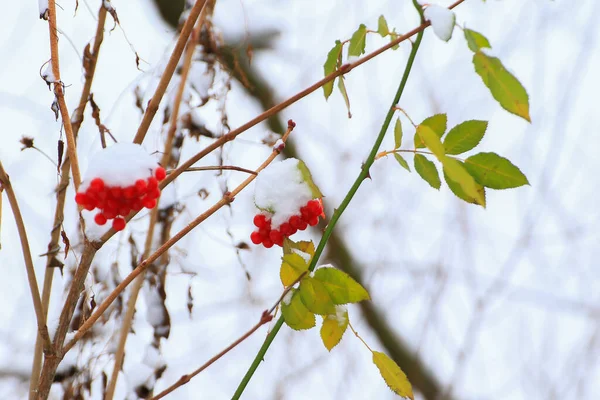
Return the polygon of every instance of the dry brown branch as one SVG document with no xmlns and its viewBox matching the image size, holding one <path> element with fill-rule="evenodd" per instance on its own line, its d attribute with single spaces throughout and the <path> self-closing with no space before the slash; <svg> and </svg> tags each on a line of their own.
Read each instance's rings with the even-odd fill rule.
<svg viewBox="0 0 600 400">
<path fill-rule="evenodd" d="M 48 354 L 52 354 L 53 350 L 45 320 L 39 289 L 36 278 L 35 271 L 28 240 L 26 229 L 24 224 L 16 196 L 11 185 L 10 179 L 0 161 L 0 184 L 2 189 L 6 194 L 15 219 L 20 240 L 30 289 L 38 327 L 38 331 L 43 341 L 44 346 L 44 351 Z"/>
<path fill-rule="evenodd" d="M 60 233 L 63 220 L 66 194 L 70 178 L 70 159 L 67 155 L 61 167 L 61 178 L 56 190 L 56 196 L 57 200 L 48 251 L 42 294 L 42 303 L 44 311 L 44 321 L 46 321 L 56 260 L 56 254 L 59 248 Z M 103 39 L 106 16 L 106 8 L 100 6 L 96 31 L 92 52 L 89 52 L 89 44 L 84 52 L 83 64 L 85 72 L 85 80 L 78 106 L 73 113 L 73 133 L 76 138 L 83 120 L 83 116 L 90 94 L 99 52 Z M 36 341 L 30 384 L 30 398 L 33 398 L 39 379 L 42 362 L 42 343 L 39 334 Z"/>
<path fill-rule="evenodd" d="M 192 32 L 194 26 L 207 2 L 206 0 L 197 0 L 192 8 L 188 17 L 185 22 L 164 72 L 163 73 L 154 94 L 147 107 L 133 142 L 140 144 L 142 143 L 153 119 L 158 109 L 159 105 L 178 64 L 180 58 L 183 52 L 189 37 Z"/>
<path fill-rule="evenodd" d="M 71 121 L 65 100 L 63 84 L 60 77 L 58 45 L 58 33 L 56 21 L 56 7 L 55 0 L 48 0 L 48 16 L 51 59 L 52 74 L 54 79 L 53 83 L 54 93 L 58 102 L 59 108 L 67 142 L 67 151 L 68 155 L 71 160 L 71 170 L 75 187 L 77 191 L 81 182 L 81 178 L 77 156 L 75 138 Z"/>
<path fill-rule="evenodd" d="M 96 309 L 94 313 L 82 324 L 72 340 L 65 345 L 63 349 L 62 355 L 69 351 L 75 344 L 93 325 L 130 283 L 146 269 L 150 264 L 156 260 L 166 251 L 201 223 L 211 216 L 222 207 L 231 203 L 239 193 L 249 185 L 257 176 L 251 175 L 232 191 L 224 195 L 222 199 L 196 218 L 144 260 L 118 285 Z M 279 151 L 273 150 L 272 154 L 257 168 L 256 172 L 258 173 L 268 166 L 278 155 Z M 287 132 L 281 137 L 285 144 L 295 125 L 290 119 Z"/>
</svg>

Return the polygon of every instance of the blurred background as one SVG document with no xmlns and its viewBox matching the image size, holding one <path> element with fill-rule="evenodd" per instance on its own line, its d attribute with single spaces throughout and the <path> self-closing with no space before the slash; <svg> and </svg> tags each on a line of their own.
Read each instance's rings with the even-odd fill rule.
<svg viewBox="0 0 600 400">
<path fill-rule="evenodd" d="M 477 150 L 494 151 L 516 163 L 532 185 L 509 191 L 488 191 L 486 210 L 459 201 L 444 185 L 439 192 L 389 158 L 379 159 L 340 221 L 323 259 L 346 271 L 369 288 L 373 301 L 349 307 L 350 320 L 372 348 L 392 356 L 408 375 L 419 399 L 595 399 L 600 389 L 600 215 L 598 204 L 600 182 L 598 90 L 600 86 L 599 1 L 465 1 L 456 11 L 458 23 L 487 35 L 496 54 L 526 87 L 530 97 L 532 125 L 500 109 L 474 71 L 470 53 L 459 29 L 447 44 L 427 30 L 401 104 L 416 122 L 438 112 L 448 113 L 449 127 L 468 119 L 489 120 L 488 132 Z M 170 324 L 170 338 L 157 340 L 167 369 L 154 383 L 147 349 L 155 334 L 147 316 L 152 296 L 148 288 L 142 291 L 115 398 L 134 398 L 140 385 L 150 385 L 158 392 L 203 363 L 250 328 L 282 293 L 279 279 L 280 251 L 248 245 L 254 211 L 251 186 L 228 208 L 224 208 L 183 239 L 169 253 L 165 292 Z M 374 30 L 381 13 L 400 34 L 419 24 L 411 1 L 217 0 L 212 20 L 219 56 L 197 61 L 214 63 L 215 77 L 205 105 L 199 92 L 188 93 L 201 132 L 194 138 L 189 131 L 180 159 L 187 159 L 220 135 L 322 78 L 324 58 L 336 39 L 348 39 L 362 22 Z M 47 248 L 55 208 L 56 142 L 63 135 L 50 107 L 54 97 L 39 74 L 49 57 L 48 24 L 39 18 L 34 0 L 0 4 L 0 77 L 0 158 L 12 179 L 28 231 L 39 281 L 43 279 Z M 379 129 L 402 74 L 411 45 L 403 43 L 398 50 L 386 52 L 347 75 L 352 119 L 337 91 L 327 102 L 318 90 L 202 161 L 202 165 L 231 164 L 255 169 L 272 150 L 263 142 L 271 130 L 279 134 L 290 117 L 298 124 L 285 155 L 304 159 L 325 196 L 326 214 L 331 215 L 355 179 Z M 109 16 L 92 91 L 103 121 L 118 141 L 131 141 L 142 116 L 135 101 L 149 99 L 173 47 L 184 1 L 114 0 L 120 27 Z M 295 332 L 283 327 L 249 385 L 244 399 L 394 399 L 371 361 L 371 355 L 349 331 L 330 354 L 320 342 L 318 330 Z M 0 398 L 26 398 L 36 330 L 35 320 L 13 216 L 6 201 L 2 208 L 0 264 Z M 93 39 L 99 1 L 60 1 L 59 12 L 61 71 L 70 111 L 75 109 L 83 83 L 81 61 L 84 46 Z M 170 230 L 176 232 L 246 177 L 231 171 L 187 173 L 178 179 L 160 206 L 171 211 Z M 171 396 L 176 399 L 229 399 L 266 336 L 265 327 Z M 117 235 L 98 252 L 85 292 L 100 301 L 109 282 L 130 272 L 136 243 L 143 247 L 148 216 L 141 213 L 125 232 Z M 75 347 L 64 364 L 73 368 L 67 380 L 92 383 L 85 397 L 101 398 L 102 375 L 112 372 L 112 353 L 120 324 L 110 320 L 95 330 L 95 341 Z M 48 324 L 55 327 L 70 276 L 80 256 L 81 241 L 71 187 L 63 226 L 73 246 L 62 271 L 56 268 Z M 83 172 L 90 155 L 101 148 L 98 131 L 88 109 L 77 141 Z M 144 144 L 149 153 L 160 151 L 165 135 L 161 108 Z M 367 52 L 387 42 L 375 35 L 367 38 Z M 36 149 L 22 150 L 21 137 L 33 137 Z M 52 398 L 69 398 L 59 383 L 53 386 Z M 319 229 L 297 236 L 319 241 Z M 165 99 L 167 105 L 177 85 L 176 76 Z M 392 149 L 393 139 L 389 134 L 382 149 Z M 405 124 L 405 138 L 413 136 Z"/>
</svg>

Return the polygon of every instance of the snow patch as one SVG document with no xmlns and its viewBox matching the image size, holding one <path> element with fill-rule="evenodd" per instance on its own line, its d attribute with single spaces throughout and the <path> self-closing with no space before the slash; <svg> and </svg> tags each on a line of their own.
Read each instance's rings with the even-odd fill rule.
<svg viewBox="0 0 600 400">
<path fill-rule="evenodd" d="M 347 320 L 347 307 L 344 305 L 336 305 L 335 307 L 336 315 L 335 313 L 335 318 L 337 321 L 339 326 L 343 326 L 346 324 Z"/>
<path fill-rule="evenodd" d="M 144 356 L 142 362 L 149 367 L 157 370 L 163 368 L 166 364 L 165 360 L 158 349 L 152 345 L 147 345 Z"/>
<path fill-rule="evenodd" d="M 286 305 L 286 306 L 290 304 L 293 296 L 293 292 L 294 291 L 290 290 L 285 295 L 282 300 L 282 303 Z"/>
<path fill-rule="evenodd" d="M 447 41 L 452 37 L 452 35 L 456 17 L 453 11 L 441 6 L 431 4 L 424 11 L 424 16 L 426 20 L 430 22 L 435 34 L 442 40 Z"/>
<path fill-rule="evenodd" d="M 44 70 L 41 75 L 45 82 L 49 84 L 57 82 L 57 80 L 53 73 L 52 62 L 53 61 L 49 61 L 46 65 L 46 66 Z"/>
<path fill-rule="evenodd" d="M 279 162 L 273 163 L 260 172 L 256 180 L 254 198 L 255 204 L 258 208 L 271 214 L 271 223 L 272 229 L 278 229 L 281 224 L 288 221 L 291 216 L 300 215 L 300 208 L 306 205 L 312 198 L 312 193 L 310 188 L 303 179 L 302 174 L 299 168 L 299 160 L 292 158 Z"/>
<path fill-rule="evenodd" d="M 304 260 L 307 264 L 309 263 L 311 259 L 311 255 L 308 253 L 307 253 L 295 248 L 292 248 L 291 251 L 296 254 L 303 258 Z"/>
<path fill-rule="evenodd" d="M 273 146 L 273 150 L 280 151 L 284 149 L 285 148 L 285 144 L 281 138 L 277 140 Z"/>
<path fill-rule="evenodd" d="M 209 94 L 209 90 L 212 86 L 215 78 L 215 71 L 209 67 L 208 63 L 201 61 L 195 62 L 191 65 L 188 79 L 194 89 L 201 98 L 207 98 Z"/>
<path fill-rule="evenodd" d="M 157 162 L 139 145 L 131 143 L 117 143 L 100 151 L 92 157 L 89 164 L 79 191 L 84 193 L 88 188 L 91 180 L 95 178 L 102 178 L 106 186 L 117 186 L 122 187 L 133 185 L 137 180 L 141 179 L 146 180 L 153 175 L 153 172 L 158 166 Z"/>
<path fill-rule="evenodd" d="M 114 11 L 114 7 L 112 5 L 110 0 L 103 0 L 103 6 L 108 12 L 113 11 Z"/>
<path fill-rule="evenodd" d="M 48 0 L 38 0 L 39 12 L 40 19 L 47 19 L 46 14 L 48 10 Z"/>
</svg>

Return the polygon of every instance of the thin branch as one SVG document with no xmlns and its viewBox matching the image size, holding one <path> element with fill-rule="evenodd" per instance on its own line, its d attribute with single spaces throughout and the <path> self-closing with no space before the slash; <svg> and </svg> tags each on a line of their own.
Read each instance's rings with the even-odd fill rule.
<svg viewBox="0 0 600 400">
<path fill-rule="evenodd" d="M 207 368 L 245 340 L 263 325 L 271 321 L 273 317 L 270 312 L 265 310 L 262 314 L 259 322 L 243 335 L 218 354 L 213 357 L 200 367 L 192 372 L 192 373 L 181 376 L 178 381 L 167 388 L 151 399 L 152 400 L 157 400 L 162 398 L 189 382 L 194 377 Z"/>
<path fill-rule="evenodd" d="M 134 143 L 141 144 L 159 107 L 160 102 L 175 71 L 186 44 L 195 24 L 207 2 L 206 0 L 197 0 L 192 8 L 188 17 L 185 22 L 169 60 L 160 80 L 153 96 L 149 103 L 134 139 Z"/>
<path fill-rule="evenodd" d="M 93 325 L 130 283 L 147 268 L 150 264 L 156 260 L 166 251 L 201 223 L 211 216 L 222 207 L 231 203 L 239 193 L 251 183 L 257 177 L 253 175 L 245 180 L 232 191 L 224 195 L 222 199 L 196 218 L 161 246 L 152 254 L 138 265 L 107 297 L 96 309 L 94 313 L 81 325 L 71 341 L 65 345 L 62 353 L 63 357 L 75 344 Z M 272 154 L 257 168 L 257 174 L 268 166 L 279 154 L 279 150 L 273 150 Z M 295 126 L 291 119 L 288 124 L 288 129 L 282 138 L 284 144 Z"/>
<path fill-rule="evenodd" d="M 54 93 L 57 99 L 67 141 L 67 151 L 68 155 L 71 160 L 71 169 L 76 192 L 81 182 L 81 178 L 77 156 L 75 138 L 71 122 L 64 95 L 63 84 L 60 77 L 58 42 L 58 36 L 56 20 L 56 7 L 55 0 L 48 0 L 48 12 L 49 32 L 51 56 L 52 72 L 54 79 L 53 85 L 54 87 Z"/>
<path fill-rule="evenodd" d="M 254 175 L 257 175 L 257 172 L 249 169 L 241 168 L 243 167 L 231 166 L 205 166 L 201 167 L 191 167 L 182 172 L 195 172 L 202 171 L 225 170 L 233 170 L 243 172 Z M 171 173 L 175 170 L 170 170 L 172 171 L 168 171 L 168 173 Z"/>
<path fill-rule="evenodd" d="M 38 331 L 43 340 L 44 350 L 47 354 L 52 354 L 53 350 L 48 331 L 44 317 L 44 313 L 41 300 L 30 249 L 26 230 L 14 191 L 11 184 L 10 179 L 0 161 L 0 183 L 3 190 L 6 194 L 15 219 L 20 240 L 30 289 L 38 327 Z"/>
<path fill-rule="evenodd" d="M 57 200 L 50 241 L 48 245 L 48 253 L 42 291 L 42 302 L 44 313 L 44 322 L 46 322 L 54 272 L 53 262 L 55 258 L 54 249 L 58 249 L 62 223 L 64 219 L 64 211 L 66 195 L 70 177 L 70 158 L 67 154 L 61 168 L 61 178 L 56 190 L 56 196 Z M 98 14 L 97 28 L 92 51 L 84 50 L 83 66 L 85 73 L 85 80 L 78 106 L 73 112 L 73 133 L 76 138 L 83 119 L 83 114 L 89 98 L 98 58 L 100 48 L 103 41 L 104 29 L 107 11 L 101 4 Z M 42 346 L 41 337 L 37 335 L 30 384 L 30 399 L 34 396 L 37 389 L 42 363 Z"/>
<path fill-rule="evenodd" d="M 308 269 L 309 271 L 313 271 L 337 222 L 351 201 L 361 185 L 363 181 L 369 177 L 369 170 L 373 163 L 393 117 L 396 107 L 399 102 L 405 87 L 423 36 L 423 28 L 419 32 L 411 50 L 401 81 L 381 127 L 380 131 L 362 168 L 354 183 L 334 213 L 315 251 Z M 245 375 L 242 379 L 232 399 L 239 399 L 254 373 L 263 358 L 283 323 L 283 319 L 281 316 L 276 325 L 276 329 L 272 330 L 258 352 L 253 362 Z M 414 0 L 413 4 L 418 11 L 421 18 L 421 26 L 427 26 L 424 20 L 421 6 Z M 451 8 L 459 4 L 465 0 L 458 0 Z"/>
</svg>

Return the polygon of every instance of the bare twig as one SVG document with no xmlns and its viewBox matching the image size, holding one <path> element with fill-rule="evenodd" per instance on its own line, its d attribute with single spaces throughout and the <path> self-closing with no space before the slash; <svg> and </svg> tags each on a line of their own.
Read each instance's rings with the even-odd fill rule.
<svg viewBox="0 0 600 400">
<path fill-rule="evenodd" d="M 189 382 L 194 377 L 207 368 L 245 340 L 263 325 L 271 321 L 273 317 L 271 313 L 266 310 L 262 313 L 260 321 L 248 331 L 222 351 L 213 357 L 200 367 L 192 372 L 192 373 L 181 376 L 176 382 L 150 400 L 157 400 L 162 398 Z"/>
<path fill-rule="evenodd" d="M 75 187 L 77 191 L 81 182 L 81 178 L 76 150 L 75 138 L 71 121 L 64 96 L 64 91 L 60 76 L 58 45 L 58 34 L 56 20 L 56 7 L 55 0 L 48 0 L 48 16 L 50 44 L 51 55 L 52 73 L 54 77 L 54 93 L 57 99 L 67 141 L 67 151 L 68 155 L 71 160 L 71 170 Z"/>
<path fill-rule="evenodd" d="M 71 349 L 75 344 L 93 325 L 130 283 L 147 268 L 150 264 L 156 260 L 166 251 L 197 226 L 211 216 L 222 207 L 231 203 L 239 193 L 251 183 L 257 176 L 251 175 L 232 191 L 224 195 L 222 199 L 196 218 L 161 246 L 152 254 L 138 265 L 107 297 L 100 305 L 98 305 L 95 311 L 79 328 L 73 339 L 64 346 L 63 355 Z M 270 156 L 257 168 L 256 172 L 258 173 L 268 166 L 279 154 L 279 150 L 274 150 Z M 283 135 L 282 139 L 285 143 L 295 125 L 290 119 L 287 132 Z"/>
<path fill-rule="evenodd" d="M 157 111 L 163 96 L 174 73 L 185 46 L 196 22 L 199 17 L 202 10 L 207 2 L 206 0 L 197 0 L 192 8 L 188 17 L 185 22 L 164 72 L 163 73 L 154 94 L 147 107 L 140 125 L 134 139 L 134 143 L 142 144 L 143 140 Z"/>
<path fill-rule="evenodd" d="M 47 327 L 45 322 L 43 309 L 33 263 L 26 230 L 18 204 L 16 197 L 11 184 L 10 179 L 0 161 L 0 183 L 8 198 L 15 220 L 20 240 L 30 289 L 38 326 L 38 331 L 43 341 L 44 347 L 44 351 L 49 354 L 53 353 L 52 347 Z"/>
<path fill-rule="evenodd" d="M 235 166 L 203 166 L 201 167 L 191 167 L 184 171 L 182 172 L 194 172 L 203 171 L 224 170 L 233 170 L 243 172 L 250 174 L 257 175 L 256 171 Z M 169 174 L 173 171 L 168 171 Z"/>
<path fill-rule="evenodd" d="M 51 238 L 48 247 L 48 253 L 46 267 L 44 277 L 42 295 L 42 303 L 44 311 L 44 321 L 46 321 L 48 311 L 54 271 L 53 262 L 55 261 L 56 251 L 59 245 L 61 227 L 64 217 L 64 209 L 67 190 L 70 178 L 70 168 L 71 164 L 70 157 L 67 155 L 61 167 L 61 178 L 56 190 L 56 196 L 57 200 L 51 234 Z M 94 76 L 100 48 L 103 40 L 105 22 L 107 13 L 105 8 L 101 4 L 98 14 L 98 19 L 95 37 L 92 52 L 88 52 L 88 46 L 84 52 L 83 64 L 85 72 L 85 80 L 78 106 L 73 112 L 73 133 L 76 138 L 83 119 L 83 115 L 89 97 Z M 42 347 L 41 338 L 38 334 L 35 347 L 30 384 L 30 398 L 33 398 L 38 384 L 41 367 Z"/>
</svg>

